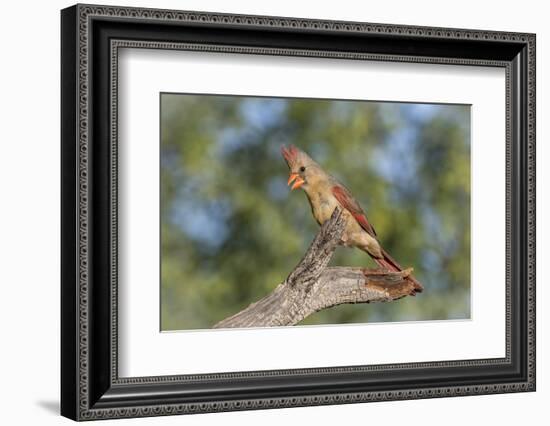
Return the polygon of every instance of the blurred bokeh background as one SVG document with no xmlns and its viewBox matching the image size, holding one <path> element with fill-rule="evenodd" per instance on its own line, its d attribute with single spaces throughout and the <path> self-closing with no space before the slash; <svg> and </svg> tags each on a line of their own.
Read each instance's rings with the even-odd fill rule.
<svg viewBox="0 0 550 426">
<path fill-rule="evenodd" d="M 303 191 L 290 191 L 286 184 L 288 169 L 280 153 L 280 145 L 292 143 L 307 152 L 330 173 L 342 181 L 360 202 L 377 232 L 381 244 L 405 267 L 414 266 L 416 277 L 425 285 L 425 292 L 415 298 L 409 297 L 391 303 L 344 305 L 318 312 L 300 324 L 332 324 L 356 322 L 462 319 L 470 317 L 470 107 L 463 105 L 452 105 L 172 94 L 161 94 L 161 330 L 206 329 L 265 295 L 287 276 L 301 258 L 318 229 Z M 363 251 L 338 247 L 331 265 L 376 267 L 374 263 Z"/>
</svg>

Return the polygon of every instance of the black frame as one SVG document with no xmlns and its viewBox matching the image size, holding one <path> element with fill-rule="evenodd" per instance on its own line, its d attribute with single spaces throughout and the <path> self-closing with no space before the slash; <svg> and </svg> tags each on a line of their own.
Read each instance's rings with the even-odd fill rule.
<svg viewBox="0 0 550 426">
<path fill-rule="evenodd" d="M 531 34 L 251 16 L 83 5 L 76 5 L 61 12 L 62 84 L 61 150 L 62 178 L 61 393 L 61 414 L 75 420 L 237 410 L 510 392 L 535 391 L 535 35 Z M 320 369 L 285 370 L 182 376 L 119 378 L 117 371 L 117 274 L 116 267 L 117 216 L 116 120 L 117 52 L 121 47 L 210 50 L 249 53 L 327 57 L 355 60 L 375 60 L 493 66 L 506 68 L 507 82 L 507 166 L 506 256 L 507 294 L 507 348 L 506 358 L 372 366 L 328 367 Z"/>
</svg>

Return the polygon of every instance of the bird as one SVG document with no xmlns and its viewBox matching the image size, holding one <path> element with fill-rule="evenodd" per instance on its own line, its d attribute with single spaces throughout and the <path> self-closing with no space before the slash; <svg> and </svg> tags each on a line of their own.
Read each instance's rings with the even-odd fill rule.
<svg viewBox="0 0 550 426">
<path fill-rule="evenodd" d="M 324 169 L 306 153 L 293 145 L 287 147 L 283 145 L 280 150 L 290 170 L 287 184 L 292 190 L 300 188 L 305 191 L 314 217 L 318 224 L 321 225 L 330 219 L 336 207 L 341 209 L 344 216 L 345 226 L 340 244 L 347 247 L 355 247 L 367 253 L 381 269 L 393 272 L 400 272 L 404 270 L 380 244 L 376 231 L 367 218 L 366 214 L 358 202 L 347 188 L 335 178 L 323 170 Z M 414 287 L 413 295 L 417 292 L 422 292 L 424 286 L 410 274 L 405 278 L 412 282 Z"/>
</svg>

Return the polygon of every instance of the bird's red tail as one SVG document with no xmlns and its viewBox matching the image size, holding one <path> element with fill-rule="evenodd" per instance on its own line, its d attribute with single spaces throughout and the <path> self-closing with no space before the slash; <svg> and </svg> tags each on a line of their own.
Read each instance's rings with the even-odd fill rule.
<svg viewBox="0 0 550 426">
<path fill-rule="evenodd" d="M 381 251 L 382 251 L 383 258 L 373 258 L 374 261 L 382 268 L 392 271 L 398 272 L 404 270 L 382 247 Z M 422 284 L 411 275 L 406 278 L 409 280 L 415 285 L 415 292 L 422 292 L 423 288 Z"/>
</svg>

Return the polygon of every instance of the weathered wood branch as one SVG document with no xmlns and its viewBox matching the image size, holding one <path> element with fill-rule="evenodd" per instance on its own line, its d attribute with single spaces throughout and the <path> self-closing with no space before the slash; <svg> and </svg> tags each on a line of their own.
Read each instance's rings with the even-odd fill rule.
<svg viewBox="0 0 550 426">
<path fill-rule="evenodd" d="M 337 208 L 329 221 L 325 222 L 304 256 L 285 281 L 281 283 L 268 295 L 239 312 L 217 323 L 213 328 L 257 327 L 294 325 L 315 312 L 341 304 L 350 303 L 389 302 L 409 295 L 416 295 L 416 285 L 406 278 L 413 270 L 409 269 L 399 272 L 393 272 L 377 269 L 369 269 L 353 267 L 327 267 L 341 238 L 345 225 L 342 213 Z"/>
</svg>

